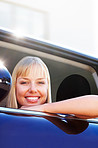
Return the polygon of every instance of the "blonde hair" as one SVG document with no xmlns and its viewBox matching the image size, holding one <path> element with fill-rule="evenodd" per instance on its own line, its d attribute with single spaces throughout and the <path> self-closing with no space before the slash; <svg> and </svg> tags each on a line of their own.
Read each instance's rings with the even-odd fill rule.
<svg viewBox="0 0 98 148">
<path fill-rule="evenodd" d="M 38 64 L 41 68 L 42 69 L 37 72 L 43 73 L 44 71 L 46 78 L 47 76 L 48 84 L 47 99 L 47 103 L 51 103 L 51 91 L 50 78 L 49 71 L 46 65 L 41 59 L 37 57 L 28 56 L 23 58 L 17 63 L 17 64 L 14 69 L 12 75 L 12 86 L 9 94 L 7 103 L 7 107 L 16 108 L 18 108 L 18 104 L 15 91 L 15 87 L 17 79 L 19 76 L 24 76 L 28 75 L 30 70 L 31 70 L 32 65 L 38 66 Z M 39 69 L 37 68 L 36 68 L 37 70 Z"/>
</svg>

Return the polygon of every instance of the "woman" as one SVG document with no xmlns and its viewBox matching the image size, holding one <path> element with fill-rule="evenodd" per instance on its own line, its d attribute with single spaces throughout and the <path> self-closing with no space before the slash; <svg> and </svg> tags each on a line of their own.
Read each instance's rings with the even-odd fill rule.
<svg viewBox="0 0 98 148">
<path fill-rule="evenodd" d="M 40 58 L 36 57 L 27 56 L 18 62 L 18 63 L 15 67 L 13 71 L 12 78 L 12 86 L 9 95 L 7 105 L 7 107 L 15 108 L 19 108 L 24 105 L 28 106 L 31 105 L 37 105 L 42 104 L 48 102 L 46 103 L 51 103 L 51 94 L 50 81 L 50 77 L 49 72 L 46 65 L 44 63 Z M 36 86 L 38 88 L 38 92 L 36 93 L 37 90 L 35 90 Z M 42 90 L 43 95 L 40 94 L 40 93 Z M 30 95 L 33 94 L 35 95 Z M 38 100 L 37 98 L 38 95 Z M 42 103 L 41 101 L 42 99 Z M 41 88 L 41 91 L 40 90 Z M 29 93 L 26 93 L 27 92 Z"/>
<path fill-rule="evenodd" d="M 35 110 L 47 112 L 52 113 L 59 113 L 70 114 L 74 114 L 78 117 L 87 118 L 98 117 L 98 96 L 96 95 L 91 95 L 83 96 L 62 101 L 51 103 L 51 96 L 50 79 L 49 72 L 47 67 L 43 61 L 40 58 L 36 57 L 29 56 L 24 58 L 23 58 L 16 66 L 13 72 L 12 77 L 12 85 L 8 100 L 7 107 L 24 109 L 29 110 Z"/>
</svg>

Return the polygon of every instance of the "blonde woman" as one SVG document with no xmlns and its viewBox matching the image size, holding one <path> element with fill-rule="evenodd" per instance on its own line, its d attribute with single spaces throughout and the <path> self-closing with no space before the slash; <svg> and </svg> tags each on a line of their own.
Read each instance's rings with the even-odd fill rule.
<svg viewBox="0 0 98 148">
<path fill-rule="evenodd" d="M 7 107 L 24 109 L 27 110 L 36 110 L 51 113 L 56 113 L 73 114 L 81 118 L 87 118 L 98 117 L 98 96 L 96 95 L 91 95 L 83 96 L 66 100 L 57 102 L 51 103 L 51 94 L 50 77 L 48 69 L 44 62 L 39 58 L 37 57 L 28 56 L 26 57 L 25 57 L 21 60 L 19 62 L 14 69 L 12 76 L 12 85 L 8 100 Z"/>
<path fill-rule="evenodd" d="M 46 65 L 44 63 L 41 59 L 37 57 L 36 57 L 29 56 L 25 57 L 21 60 L 18 63 L 15 67 L 12 74 L 12 86 L 9 95 L 7 105 L 7 107 L 15 108 L 19 108 L 22 106 L 31 106 L 38 105 L 46 103 L 51 103 L 51 94 L 50 77 L 49 72 Z"/>
</svg>

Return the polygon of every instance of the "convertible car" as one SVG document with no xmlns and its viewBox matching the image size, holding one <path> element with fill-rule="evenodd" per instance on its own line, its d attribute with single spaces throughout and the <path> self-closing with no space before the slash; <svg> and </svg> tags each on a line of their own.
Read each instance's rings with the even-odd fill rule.
<svg viewBox="0 0 98 148">
<path fill-rule="evenodd" d="M 64 48 L 45 41 L 34 39 L 27 37 L 20 38 L 16 37 L 14 33 L 9 31 L 0 30 L 0 60 L 3 61 L 5 66 L 0 65 L 0 147 L 3 148 L 74 148 L 98 148 L 98 118 L 88 119 L 81 119 L 77 118 L 72 114 L 52 114 L 54 113 L 49 114 L 42 112 L 33 111 L 29 111 L 17 109 L 7 108 L 6 103 L 8 95 L 11 85 L 11 75 L 14 67 L 19 60 L 23 57 L 28 55 L 37 56 L 41 58 L 48 66 L 50 72 L 51 78 L 52 94 L 53 102 L 71 98 L 83 95 L 93 94 L 98 95 L 98 59 L 87 55 Z"/>
</svg>

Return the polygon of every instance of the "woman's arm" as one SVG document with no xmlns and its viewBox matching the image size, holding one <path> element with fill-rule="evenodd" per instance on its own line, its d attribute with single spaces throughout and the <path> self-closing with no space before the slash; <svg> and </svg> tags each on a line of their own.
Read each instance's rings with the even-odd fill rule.
<svg viewBox="0 0 98 148">
<path fill-rule="evenodd" d="M 89 118 L 98 117 L 98 96 L 96 95 L 86 95 L 88 96 L 83 96 L 79 97 L 66 100 L 52 103 L 47 103 L 43 105 L 34 106 L 34 107 L 32 106 L 28 107 L 26 106 L 25 108 L 25 106 L 20 109 L 32 110 L 36 110 L 50 113 L 58 113 L 69 114 L 73 114 L 77 116 L 78 117 L 83 118 L 87 118 L 85 117 Z"/>
</svg>

